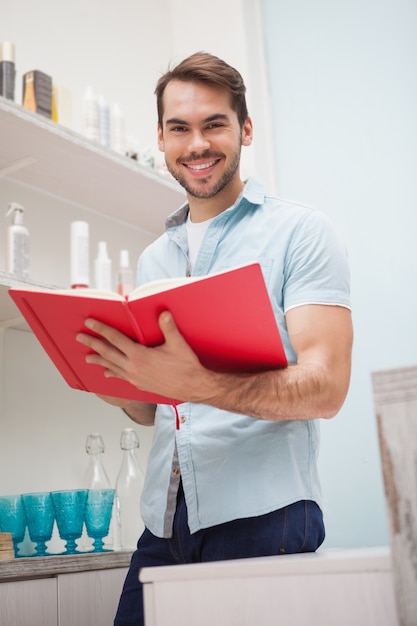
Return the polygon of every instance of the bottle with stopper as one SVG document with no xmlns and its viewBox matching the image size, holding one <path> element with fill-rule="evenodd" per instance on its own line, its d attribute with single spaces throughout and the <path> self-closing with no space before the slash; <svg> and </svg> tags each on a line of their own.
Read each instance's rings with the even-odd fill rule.
<svg viewBox="0 0 417 626">
<path fill-rule="evenodd" d="M 86 489 L 105 489 L 112 487 L 103 463 L 103 454 L 105 450 L 104 443 L 102 437 L 99 433 L 95 432 L 87 436 L 85 448 L 89 458 L 87 469 L 85 473 L 83 482 Z"/>
<path fill-rule="evenodd" d="M 144 529 L 144 524 L 141 517 L 140 510 L 140 500 L 144 482 L 144 476 L 136 454 L 139 447 L 139 440 L 137 434 L 133 428 L 126 428 L 122 431 L 120 445 L 123 452 L 121 465 L 116 483 L 116 533 L 117 535 L 115 543 L 122 549 L 131 550 L 135 549 L 138 540 Z"/>
<path fill-rule="evenodd" d="M 103 463 L 103 456 L 105 448 L 102 436 L 99 433 L 95 432 L 87 436 L 85 447 L 88 457 L 88 463 L 86 471 L 84 475 L 83 483 L 83 487 L 90 490 L 108 489 L 112 488 L 111 484 Z M 83 536 L 81 542 L 82 550 L 90 550 L 91 539 L 87 537 L 87 534 L 84 528 Z M 106 543 L 111 543 L 114 532 L 114 521 L 112 516 L 109 533 L 110 541 L 106 540 Z"/>
</svg>

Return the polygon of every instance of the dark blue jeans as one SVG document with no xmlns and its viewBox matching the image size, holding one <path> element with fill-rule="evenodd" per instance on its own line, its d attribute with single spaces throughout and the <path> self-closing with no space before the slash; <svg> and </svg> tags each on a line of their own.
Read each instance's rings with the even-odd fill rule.
<svg viewBox="0 0 417 626">
<path fill-rule="evenodd" d="M 120 600 L 114 626 L 144 626 L 142 586 L 138 579 L 140 568 L 147 567 L 204 562 L 316 551 L 323 541 L 325 535 L 322 512 L 316 503 L 311 501 L 300 501 L 278 510 L 262 516 L 236 520 L 190 534 L 187 523 L 187 512 L 183 493 L 181 488 L 178 495 L 177 509 L 174 520 L 173 535 L 169 540 L 155 537 L 147 528 L 139 539 L 137 549 L 133 555 Z"/>
</svg>

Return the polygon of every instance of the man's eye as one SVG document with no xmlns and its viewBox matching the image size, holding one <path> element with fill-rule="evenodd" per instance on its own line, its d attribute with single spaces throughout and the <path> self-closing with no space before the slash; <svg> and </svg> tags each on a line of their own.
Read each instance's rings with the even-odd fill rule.
<svg viewBox="0 0 417 626">
<path fill-rule="evenodd" d="M 184 132 L 187 130 L 186 127 L 178 126 L 174 126 L 176 127 L 172 127 L 171 130 L 173 132 L 179 133 Z"/>
</svg>

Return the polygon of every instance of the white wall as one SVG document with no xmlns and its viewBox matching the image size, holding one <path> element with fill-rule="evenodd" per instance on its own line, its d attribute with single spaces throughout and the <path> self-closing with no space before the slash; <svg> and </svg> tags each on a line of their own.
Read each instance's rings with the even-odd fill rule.
<svg viewBox="0 0 417 626">
<path fill-rule="evenodd" d="M 347 2 L 323 0 L 261 0 L 264 18 L 268 70 L 273 103 L 273 127 L 276 151 L 278 187 L 280 195 L 315 205 L 327 212 L 337 224 L 347 243 L 352 274 L 352 292 L 355 339 L 351 388 L 345 407 L 336 419 L 323 424 L 321 468 L 327 505 L 327 546 L 379 545 L 387 542 L 386 515 L 370 375 L 374 371 L 415 364 L 417 360 L 417 296 L 416 292 L 417 260 L 415 237 L 417 230 L 417 85 L 416 69 L 417 47 L 417 4 L 412 0 L 351 0 Z"/>
</svg>

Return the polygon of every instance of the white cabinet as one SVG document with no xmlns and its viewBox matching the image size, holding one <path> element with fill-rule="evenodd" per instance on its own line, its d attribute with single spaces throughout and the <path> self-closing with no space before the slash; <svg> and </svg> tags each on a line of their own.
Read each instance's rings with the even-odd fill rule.
<svg viewBox="0 0 417 626">
<path fill-rule="evenodd" d="M 5 582 L 0 585 L 0 626 L 60 626 L 73 626 L 77 625 L 100 626 L 112 626 L 117 608 L 124 580 L 127 572 L 127 568 L 117 568 L 104 570 L 57 575 L 51 578 L 38 579 L 12 582 Z"/>
<path fill-rule="evenodd" d="M 90 626 L 113 626 L 114 618 L 117 608 L 123 584 L 127 573 L 127 569 L 115 568 L 117 569 L 84 572 L 58 575 L 57 580 L 59 602 L 58 606 L 59 618 L 58 622 L 59 626 L 71 626 L 84 624 Z"/>
<path fill-rule="evenodd" d="M 144 587 L 146 626 L 245 626 L 350 626 L 397 626 L 397 622 L 390 555 L 386 549 L 363 549 L 365 550 L 319 551 L 314 554 L 289 555 L 168 567 L 144 568 L 139 575 Z"/>
<path fill-rule="evenodd" d="M 112 626 L 131 556 L 130 552 L 107 552 L 103 553 L 64 556 L 24 558 L 0 562 L 0 626 Z"/>
<path fill-rule="evenodd" d="M 0 585 L 0 622 L 1 626 L 44 626 L 58 626 L 57 585 L 57 581 L 54 577 L 49 579 L 41 579 L 13 582 L 5 582 Z"/>
</svg>

